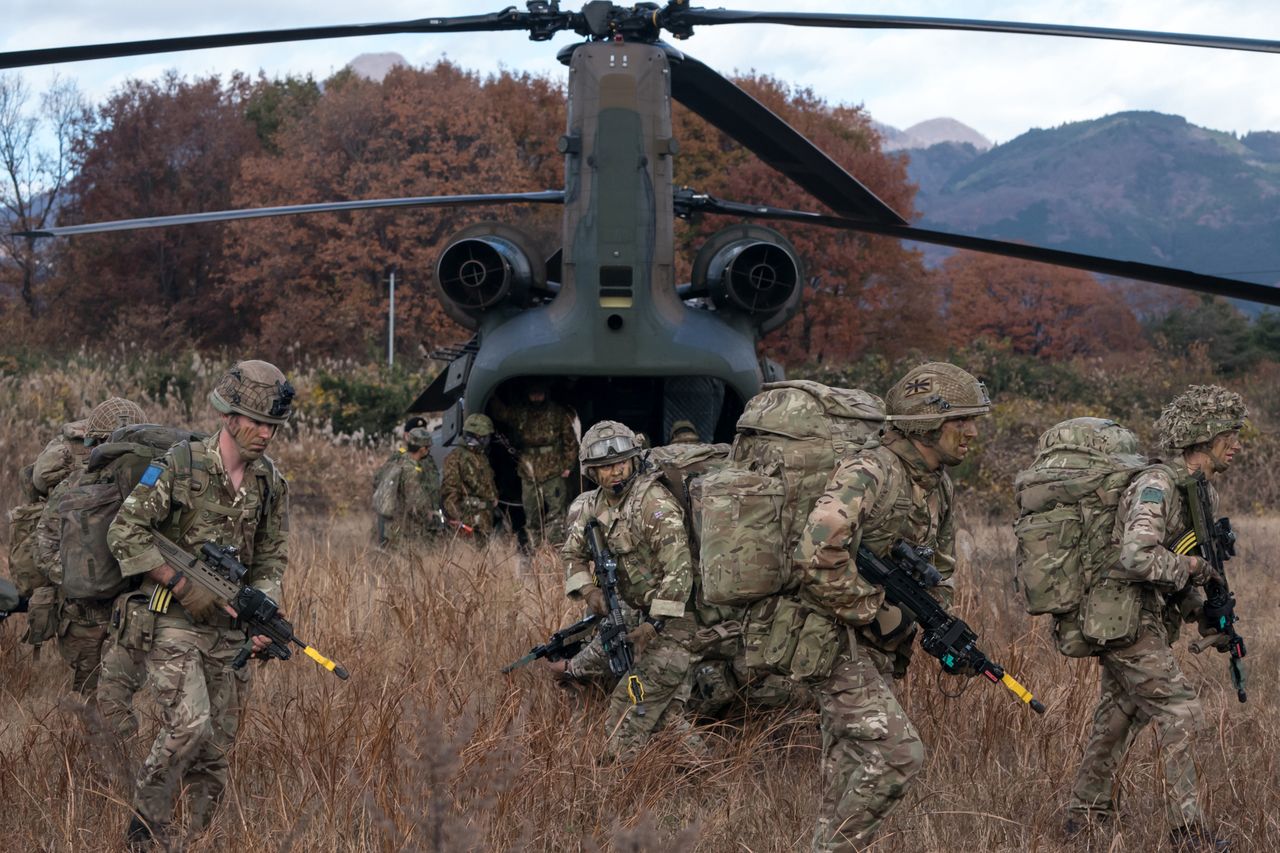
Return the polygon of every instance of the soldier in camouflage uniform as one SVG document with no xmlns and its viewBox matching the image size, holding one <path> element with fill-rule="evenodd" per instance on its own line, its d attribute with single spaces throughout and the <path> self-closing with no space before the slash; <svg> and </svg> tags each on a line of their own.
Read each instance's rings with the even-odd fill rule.
<svg viewBox="0 0 1280 853">
<path fill-rule="evenodd" d="M 440 505 L 440 474 L 430 454 L 432 444 L 431 433 L 424 427 L 417 427 L 407 432 L 405 447 L 379 472 L 380 479 L 375 490 L 373 500 L 378 527 L 379 544 L 412 542 L 430 539 L 442 532 L 438 512 Z"/>
<path fill-rule="evenodd" d="M 493 471 L 487 456 L 489 442 L 493 433 L 493 423 L 486 415 L 472 414 L 464 420 L 462 445 L 454 449 L 445 460 L 441 491 L 443 510 L 450 523 L 463 530 L 470 528 L 478 543 L 483 543 L 493 532 L 494 516 L 498 503 L 498 493 Z"/>
<path fill-rule="evenodd" d="M 147 676 L 160 702 L 162 725 L 138 778 L 133 801 L 134 814 L 126 838 L 137 848 L 164 837 L 180 790 L 187 788 L 192 832 L 202 830 L 209 822 L 228 778 L 228 751 L 236 734 L 251 668 L 232 670 L 231 663 L 247 640 L 258 653 L 269 645 L 266 637 L 245 638 L 230 607 L 165 563 L 154 545 L 154 530 L 162 530 L 193 554 L 206 541 L 236 548 L 249 571 L 244 581 L 279 602 L 287 561 L 287 483 L 264 453 L 279 427 L 288 421 L 294 390 L 277 367 L 258 360 L 234 364 L 210 393 L 210 402 L 222 416 L 220 428 L 206 440 L 179 443 L 148 468 L 111 525 L 107 539 L 124 575 L 141 577 L 142 591 L 164 606 L 155 615 L 154 640 L 147 659 Z M 157 591 L 170 590 L 172 601 Z"/>
<path fill-rule="evenodd" d="M 526 399 L 509 406 L 497 398 L 491 403 L 490 410 L 503 427 L 503 433 L 512 440 L 517 456 L 517 469 L 521 482 L 522 502 L 525 514 L 525 527 L 531 543 L 546 542 L 557 545 L 564 540 L 565 513 L 568 502 L 568 479 L 577 460 L 577 441 L 571 412 L 563 406 L 547 398 L 547 387 L 542 381 L 533 381 L 527 386 Z"/>
<path fill-rule="evenodd" d="M 611 693 L 607 723 L 609 756 L 624 759 L 640 748 L 655 731 L 669 724 L 688 727 L 684 715 L 696 659 L 691 649 L 697 627 L 689 606 L 694 584 L 693 566 L 681 506 L 654 473 L 641 471 L 639 442 L 630 428 L 613 421 L 601 421 L 585 432 L 579 456 L 582 474 L 600 486 L 579 496 L 569 509 L 568 534 L 561 551 L 565 566 L 567 594 L 603 616 L 608 612 L 604 592 L 595 584 L 586 537 L 587 522 L 598 519 L 606 543 L 619 559 L 619 596 L 639 612 L 642 621 L 626 635 L 635 648 L 635 664 L 631 672 L 643 684 L 643 701 L 633 703 L 626 678 Z"/>
<path fill-rule="evenodd" d="M 1094 714 L 1092 733 L 1074 783 L 1065 832 L 1071 837 L 1110 819 L 1114 809 L 1113 788 L 1117 769 L 1132 741 L 1148 722 L 1154 722 L 1165 767 L 1166 816 L 1174 846 L 1181 850 L 1226 851 L 1229 842 L 1214 837 L 1198 804 L 1191 740 L 1204 715 L 1194 690 L 1181 671 L 1171 649 L 1182 621 L 1198 621 L 1202 636 L 1214 637 L 1213 620 L 1205 617 L 1203 597 L 1198 588 L 1210 579 L 1212 569 L 1200 556 L 1175 554 L 1172 545 L 1192 527 L 1184 486 L 1197 471 L 1209 479 L 1226 471 L 1241 446 L 1239 433 L 1248 412 L 1239 395 L 1218 386 L 1193 386 L 1165 407 L 1155 426 L 1158 444 L 1172 454 L 1169 461 L 1152 465 L 1134 479 L 1121 501 L 1117 517 L 1117 534 L 1120 543 L 1119 566 L 1112 572 L 1128 581 L 1121 594 L 1137 596 L 1141 603 L 1137 638 L 1127 646 L 1105 650 L 1098 657 L 1102 671 L 1100 700 Z M 1211 493 L 1216 518 L 1217 494 Z"/>
<path fill-rule="evenodd" d="M 60 653 L 73 672 L 73 690 L 87 697 L 93 696 L 99 684 L 100 665 L 114 599 L 65 598 L 60 593 L 56 634 Z M 36 527 L 34 550 L 37 572 L 56 588 L 60 587 L 62 574 L 60 554 L 61 521 L 57 506 L 65 491 L 77 483 L 88 462 L 88 455 L 72 454 L 72 467 L 51 491 Z M 145 415 L 138 405 L 127 399 L 112 397 L 95 407 L 85 422 L 84 447 L 88 449 L 107 441 L 117 428 L 145 422 Z"/>
<path fill-rule="evenodd" d="M 919 735 L 893 694 L 892 680 L 905 674 L 916 626 L 899 608 L 886 602 L 883 589 L 860 577 L 853 558 L 860 544 L 884 557 L 898 539 L 934 549 L 936 566 L 945 580 L 934 593 L 945 606 L 950 604 L 955 557 L 952 486 L 945 468 L 961 463 L 978 435 L 977 419 L 991 410 L 985 386 L 958 366 L 932 362 L 909 371 L 887 394 L 887 425 L 880 445 L 863 450 L 838 464 L 807 520 L 796 554 L 803 569 L 801 600 L 836 622 L 839 648 L 831 675 L 815 687 L 821 709 L 823 794 L 812 844 L 814 852 L 855 851 L 866 847 L 885 818 L 904 796 L 908 784 L 923 765 L 924 751 Z"/>
<path fill-rule="evenodd" d="M 59 606 L 56 586 L 39 571 L 35 554 L 36 528 L 50 494 L 67 476 L 87 459 L 89 451 L 85 444 L 86 419 L 65 424 L 57 436 L 48 443 L 31 466 L 21 471 L 20 491 L 25 502 L 9 511 L 10 545 L 9 560 L 10 572 L 20 592 L 30 598 L 27 629 L 22 640 L 34 646 L 34 654 L 38 655 L 43 643 L 57 635 Z"/>
</svg>

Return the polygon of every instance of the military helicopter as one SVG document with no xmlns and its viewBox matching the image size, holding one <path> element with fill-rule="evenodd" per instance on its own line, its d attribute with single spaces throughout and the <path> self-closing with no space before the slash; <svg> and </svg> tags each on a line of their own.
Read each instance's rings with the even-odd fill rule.
<svg viewBox="0 0 1280 853">
<path fill-rule="evenodd" d="M 864 29 L 938 29 L 1118 40 L 1280 53 L 1280 41 L 1029 23 L 859 14 L 739 11 L 693 7 L 685 0 L 624 6 L 605 0 L 586 1 L 578 12 L 562 10 L 557 0 L 533 0 L 495 13 L 346 26 L 326 26 L 0 53 L 0 68 L 240 45 L 398 33 L 524 32 L 536 42 L 567 32 L 579 38 L 557 53 L 568 69 L 568 124 L 557 146 L 565 158 L 565 187 L 543 192 L 358 200 L 60 226 L 28 235 L 44 237 L 342 210 L 418 206 L 560 204 L 564 209 L 560 247 L 545 258 L 528 235 L 500 221 L 471 226 L 449 240 L 437 263 L 434 287 L 446 313 L 475 336 L 442 353 L 450 363 L 412 407 L 418 411 L 445 411 L 442 434 L 447 443 L 458 437 L 465 413 L 485 411 L 496 395 L 516 394 L 532 379 L 553 381 L 553 395 L 576 409 L 584 425 L 609 417 L 663 438 L 676 418 L 692 419 L 704 438 L 728 439 L 744 403 L 767 381 L 783 377 L 779 366 L 756 354 L 759 337 L 786 322 L 800 306 L 805 280 L 803 261 L 784 236 L 760 222 L 798 222 L 1031 260 L 1280 306 L 1280 288 L 1176 269 L 913 227 L 820 149 L 728 79 L 663 39 L 688 39 L 697 27 L 762 24 Z M 673 159 L 680 154 L 670 118 L 674 99 L 802 187 L 831 212 L 800 211 L 724 200 L 673 184 Z M 674 281 L 674 219 L 709 215 L 737 220 L 711 237 L 697 253 L 688 283 Z"/>
</svg>

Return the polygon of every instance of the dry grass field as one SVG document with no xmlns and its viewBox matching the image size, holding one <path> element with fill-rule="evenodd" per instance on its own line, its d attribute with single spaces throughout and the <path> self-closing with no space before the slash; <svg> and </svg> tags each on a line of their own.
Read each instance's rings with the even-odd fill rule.
<svg viewBox="0 0 1280 853">
<path fill-rule="evenodd" d="M 371 548 L 365 491 L 383 449 L 337 445 L 319 430 L 303 425 L 271 449 L 295 487 L 290 566 L 283 602 L 299 634 L 352 672 L 344 683 L 303 658 L 255 666 L 250 703 L 232 759 L 233 780 L 213 829 L 179 843 L 189 851 L 786 851 L 806 849 L 818 794 L 818 727 L 815 713 L 742 710 L 733 720 L 705 724 L 713 754 L 694 766 L 672 764 L 675 745 L 659 737 L 630 767 L 602 762 L 602 692 L 559 689 L 536 665 L 504 677 L 498 669 L 580 614 L 564 599 L 554 554 L 543 551 L 523 574 L 508 539 L 481 553 L 458 541 L 430 552 L 387 554 Z M 975 545 L 959 581 L 958 609 L 981 633 L 985 650 L 1034 691 L 1050 710 L 1039 718 L 994 684 L 938 677 L 936 663 L 920 653 L 899 693 L 928 745 L 927 767 L 873 848 L 878 851 L 1068 850 L 1056 834 L 1098 689 L 1094 663 L 1063 660 L 1047 641 L 1047 626 L 1025 616 L 1012 588 L 1012 537 L 1007 527 L 976 516 L 967 520 Z M 138 695 L 144 734 L 122 749 L 87 738 L 79 704 L 67 695 L 71 676 L 52 647 L 37 662 L 19 641 L 24 619 L 16 616 L 0 627 L 0 810 L 5 828 L 0 849 L 17 851 L 122 851 L 131 776 L 155 729 L 152 695 Z M 1238 705 L 1221 655 L 1180 655 L 1205 707 L 1197 749 L 1204 805 L 1243 851 L 1280 849 L 1280 711 L 1275 678 L 1280 651 L 1280 517 L 1240 513 L 1240 556 L 1231 564 L 1250 652 L 1250 702 Z M 0 380 L 0 500 L 12 505 L 15 471 L 32 458 L 63 416 L 52 400 L 91 401 L 120 386 L 118 374 L 82 372 L 77 376 Z M 1118 832 L 1098 849 L 1151 852 L 1162 847 L 1161 764 L 1149 731 L 1138 740 L 1122 771 Z M 188 418 L 177 404 L 149 401 L 156 420 Z M 193 425 L 213 422 L 196 406 Z"/>
</svg>

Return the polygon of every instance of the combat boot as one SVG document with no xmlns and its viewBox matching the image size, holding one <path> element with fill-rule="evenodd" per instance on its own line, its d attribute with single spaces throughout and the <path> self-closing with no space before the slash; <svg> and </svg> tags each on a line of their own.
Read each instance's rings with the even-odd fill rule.
<svg viewBox="0 0 1280 853">
<path fill-rule="evenodd" d="M 1173 849 L 1179 853 L 1225 853 L 1231 849 L 1231 845 L 1228 839 L 1217 837 L 1215 833 L 1203 824 L 1196 823 L 1176 828 L 1170 832 L 1170 841 Z"/>
<path fill-rule="evenodd" d="M 164 849 L 163 825 L 152 824 L 145 820 L 136 813 L 132 816 L 126 832 L 126 846 L 129 851 L 150 851 L 159 848 Z"/>
<path fill-rule="evenodd" d="M 1111 821 L 1111 815 L 1104 812 L 1072 812 L 1064 822 L 1062 828 L 1062 835 L 1067 842 L 1084 841 L 1094 834 L 1109 830 Z"/>
</svg>

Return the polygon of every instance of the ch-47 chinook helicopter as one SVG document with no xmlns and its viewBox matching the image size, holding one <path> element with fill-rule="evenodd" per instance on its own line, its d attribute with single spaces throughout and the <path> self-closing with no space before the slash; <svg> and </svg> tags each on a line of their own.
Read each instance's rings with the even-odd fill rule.
<svg viewBox="0 0 1280 853">
<path fill-rule="evenodd" d="M 451 238 L 438 261 L 434 286 L 447 314 L 475 334 L 471 341 L 448 352 L 449 366 L 414 405 L 416 410 L 447 410 L 442 431 L 447 442 L 459 435 L 463 413 L 484 411 L 496 394 L 508 394 L 533 376 L 554 381 L 554 394 L 577 410 L 584 425 L 609 416 L 661 437 L 675 418 L 692 418 L 705 438 L 728 439 L 745 400 L 782 371 L 757 353 L 757 339 L 795 314 L 805 280 L 802 261 L 784 236 L 756 221 L 799 222 L 1010 256 L 1280 306 L 1280 289 L 1177 269 L 915 228 L 784 121 L 716 71 L 662 40 L 665 34 L 687 40 L 696 27 L 759 24 L 872 29 L 943 29 L 1133 41 L 1280 53 L 1280 41 L 1025 23 L 833 13 L 735 11 L 692 7 L 684 0 L 626 6 L 599 0 L 565 12 L 555 0 L 533 0 L 495 13 L 382 23 L 187 37 L 0 53 L 0 68 L 239 45 L 399 33 L 524 32 L 539 42 L 564 32 L 580 37 L 557 54 L 568 69 L 568 125 L 558 145 L 565 158 L 565 187 L 544 192 L 365 200 L 203 213 L 51 228 L 32 236 L 54 236 L 314 212 L 405 206 L 494 205 L 513 203 L 563 204 L 562 245 L 546 260 L 520 230 L 498 223 L 474 225 Z M 830 212 L 797 211 L 724 200 L 673 185 L 673 158 L 680 156 L 670 118 L 675 99 L 805 189 Z M 716 234 L 698 251 L 689 283 L 674 280 L 674 219 L 713 214 L 737 221 Z"/>
</svg>

